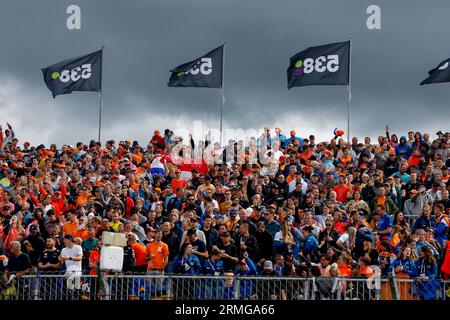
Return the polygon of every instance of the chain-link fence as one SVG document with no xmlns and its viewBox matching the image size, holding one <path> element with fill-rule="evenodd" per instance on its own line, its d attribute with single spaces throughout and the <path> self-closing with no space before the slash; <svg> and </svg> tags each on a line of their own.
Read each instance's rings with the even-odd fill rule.
<svg viewBox="0 0 450 320">
<path fill-rule="evenodd" d="M 76 274 L 70 275 L 57 275 L 39 274 L 19 277 L 11 277 L 2 281 L 0 299 L 21 300 L 176 300 L 427 300 L 431 299 L 440 300 L 450 300 L 450 281 L 432 280 L 422 282 L 414 279 L 398 279 L 394 278 L 382 279 L 349 278 L 333 277 L 302 278 L 298 277 L 251 277 L 221 276 L 144 275 L 104 274 L 97 276 Z"/>
</svg>

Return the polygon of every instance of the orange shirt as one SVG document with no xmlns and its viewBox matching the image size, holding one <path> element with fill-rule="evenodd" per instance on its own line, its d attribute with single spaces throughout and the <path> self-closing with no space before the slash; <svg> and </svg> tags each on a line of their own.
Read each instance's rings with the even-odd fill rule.
<svg viewBox="0 0 450 320">
<path fill-rule="evenodd" d="M 136 242 L 135 244 L 134 242 L 131 246 L 135 252 L 136 262 L 136 266 L 147 265 L 146 256 L 147 250 L 146 252 L 146 247 Z"/>
<path fill-rule="evenodd" d="M 171 183 L 173 188 L 173 191 L 176 192 L 177 188 L 181 186 L 182 188 L 186 187 L 187 183 L 187 181 L 186 180 L 179 178 L 181 179 L 173 179 Z"/>
<path fill-rule="evenodd" d="M 142 162 L 143 154 L 141 153 L 136 153 L 138 154 L 133 154 L 133 159 L 136 163 L 140 164 Z"/>
<path fill-rule="evenodd" d="M 333 191 L 335 191 L 337 195 L 336 198 L 337 201 L 343 203 L 341 202 L 345 202 L 347 198 L 347 195 L 350 191 L 351 190 L 349 186 L 344 184 L 345 185 L 338 185 L 333 188 Z"/>
<path fill-rule="evenodd" d="M 374 271 L 368 266 L 364 267 L 366 268 L 360 268 L 360 270 L 361 274 L 366 276 L 369 277 L 373 275 L 374 273 Z"/>
<path fill-rule="evenodd" d="M 150 270 L 155 270 L 153 269 L 162 270 L 165 268 L 165 258 L 169 256 L 169 252 L 168 245 L 160 241 L 159 243 L 155 242 L 149 243 L 146 247 L 147 255 L 153 255 L 153 257 L 149 260 L 147 269 Z"/>
<path fill-rule="evenodd" d="M 225 223 L 227 230 L 230 231 L 232 230 L 234 225 L 240 220 L 238 215 L 237 217 L 236 215 L 236 218 L 234 219 L 229 218 Z"/>
<path fill-rule="evenodd" d="M 87 229 L 85 228 L 86 229 L 78 230 L 77 231 L 77 237 L 81 238 L 83 240 L 87 238 Z"/>
<path fill-rule="evenodd" d="M 71 223 L 73 222 L 66 222 L 63 227 L 63 228 L 65 235 L 72 235 L 73 237 L 77 237 L 79 236 L 78 233 L 79 230 L 77 229 L 79 224 L 78 220 L 77 222 Z"/>
<path fill-rule="evenodd" d="M 77 208 L 79 206 L 84 206 L 88 204 L 88 198 L 90 195 L 91 194 L 86 195 L 82 194 L 77 198 L 76 204 Z"/>
<path fill-rule="evenodd" d="M 400 241 L 399 235 L 400 234 L 396 233 L 392 236 L 391 244 L 393 247 L 397 247 L 396 246 Z"/>
<path fill-rule="evenodd" d="M 350 155 L 344 156 L 346 155 L 341 155 L 343 156 L 339 157 L 339 161 L 342 163 L 344 167 L 346 167 L 348 163 L 352 163 L 353 159 Z"/>
<path fill-rule="evenodd" d="M 382 196 L 384 197 L 378 197 L 377 204 L 379 206 L 383 206 L 385 204 L 386 200 L 386 196 Z"/>
<path fill-rule="evenodd" d="M 338 264 L 338 269 L 340 273 L 341 276 L 348 277 L 352 274 L 351 273 L 350 265 L 343 266 L 339 265 Z"/>
</svg>

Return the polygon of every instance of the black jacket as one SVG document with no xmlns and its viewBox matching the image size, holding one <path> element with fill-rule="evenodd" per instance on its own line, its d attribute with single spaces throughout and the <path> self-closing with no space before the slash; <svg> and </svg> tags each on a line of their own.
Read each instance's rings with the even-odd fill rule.
<svg viewBox="0 0 450 320">
<path fill-rule="evenodd" d="M 259 251 L 259 247 L 258 242 L 256 238 L 250 234 L 244 242 L 245 246 L 247 247 L 245 251 L 247 251 L 250 258 L 254 261 L 257 257 Z M 237 250 L 238 258 L 241 259 L 242 257 L 243 251 L 241 248 L 241 235 L 238 234 L 234 239 Z"/>
<path fill-rule="evenodd" d="M 336 247 L 336 241 L 338 240 L 340 236 L 338 232 L 333 228 L 330 233 L 329 235 L 333 240 L 331 241 L 325 240 L 328 237 L 326 229 L 319 233 L 319 240 L 318 238 L 319 245 L 324 239 L 325 241 L 325 243 L 320 249 L 320 253 L 322 254 L 326 254 L 328 249 L 328 248 L 333 247 L 333 248 Z"/>
<path fill-rule="evenodd" d="M 272 235 L 268 231 L 264 231 L 263 233 L 258 232 L 253 236 L 256 238 L 259 248 L 255 262 L 259 261 L 262 258 L 269 260 L 273 259 L 274 250 L 273 243 L 273 239 Z"/>
<path fill-rule="evenodd" d="M 162 234 L 164 235 L 163 236 L 161 241 L 168 245 L 169 251 L 169 261 L 172 261 L 175 257 L 179 253 L 180 241 L 177 235 L 172 231 L 167 235 Z"/>
</svg>

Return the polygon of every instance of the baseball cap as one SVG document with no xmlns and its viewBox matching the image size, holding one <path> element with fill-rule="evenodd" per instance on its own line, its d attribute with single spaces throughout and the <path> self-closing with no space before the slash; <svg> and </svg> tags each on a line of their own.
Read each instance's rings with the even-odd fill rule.
<svg viewBox="0 0 450 320">
<path fill-rule="evenodd" d="M 69 240 L 74 241 L 74 237 L 73 236 L 68 234 L 69 235 L 65 235 L 64 238 L 65 239 Z"/>
<path fill-rule="evenodd" d="M 30 232 L 37 232 L 38 230 L 38 226 L 36 224 L 32 224 L 29 229 Z"/>
<path fill-rule="evenodd" d="M 273 265 L 272 261 L 268 260 L 267 259 L 264 263 L 263 268 L 265 270 L 271 270 L 273 269 Z"/>
</svg>

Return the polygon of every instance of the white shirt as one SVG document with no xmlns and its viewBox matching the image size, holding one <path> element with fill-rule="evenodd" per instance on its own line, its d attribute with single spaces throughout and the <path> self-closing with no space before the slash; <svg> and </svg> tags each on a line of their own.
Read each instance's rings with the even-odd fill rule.
<svg viewBox="0 0 450 320">
<path fill-rule="evenodd" d="M 83 254 L 82 247 L 78 245 L 74 245 L 72 248 L 64 247 L 61 251 L 61 256 L 64 256 L 74 258 L 78 255 Z M 66 273 L 77 272 L 81 272 L 82 270 L 82 264 L 81 260 L 79 261 L 67 260 L 65 261 L 66 269 Z"/>
<path fill-rule="evenodd" d="M 338 240 L 340 240 L 343 244 L 346 247 L 344 248 L 348 248 L 349 244 L 349 234 L 347 233 L 345 233 L 341 235 Z"/>
<path fill-rule="evenodd" d="M 276 233 L 275 233 L 274 237 L 274 241 L 283 241 L 283 236 L 281 231 L 280 231 Z"/>
</svg>

